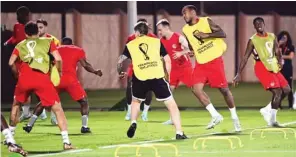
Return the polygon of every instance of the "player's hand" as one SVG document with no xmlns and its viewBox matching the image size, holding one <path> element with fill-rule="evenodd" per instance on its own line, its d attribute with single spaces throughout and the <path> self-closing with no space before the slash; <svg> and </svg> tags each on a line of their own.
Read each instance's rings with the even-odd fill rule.
<svg viewBox="0 0 296 157">
<path fill-rule="evenodd" d="M 101 77 L 103 74 L 101 70 L 97 70 L 93 73 L 95 73 L 95 75 L 97 75 Z"/>
<path fill-rule="evenodd" d="M 189 51 L 188 53 L 190 57 L 194 57 L 194 52 L 193 51 Z"/>
<path fill-rule="evenodd" d="M 234 78 L 232 82 L 233 87 L 236 87 L 240 81 L 240 75 L 238 73 Z"/>
<path fill-rule="evenodd" d="M 119 74 L 119 78 L 122 79 L 126 78 L 127 77 L 127 73 L 126 72 L 122 72 Z"/>
<path fill-rule="evenodd" d="M 7 46 L 8 44 L 6 41 L 3 45 L 3 46 Z"/>
<path fill-rule="evenodd" d="M 174 54 L 173 55 L 173 59 L 177 59 L 184 55 L 181 51 L 174 51 L 173 49 Z"/>
<path fill-rule="evenodd" d="M 198 32 L 200 31 L 195 31 L 194 34 L 195 37 L 200 39 L 204 39 L 209 38 L 209 34 L 208 33 Z"/>
</svg>

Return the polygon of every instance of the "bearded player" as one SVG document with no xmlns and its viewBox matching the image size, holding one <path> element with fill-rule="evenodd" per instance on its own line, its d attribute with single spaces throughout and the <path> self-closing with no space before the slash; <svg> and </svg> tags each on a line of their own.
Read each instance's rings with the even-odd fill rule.
<svg viewBox="0 0 296 157">
<path fill-rule="evenodd" d="M 257 33 L 252 36 L 249 40 L 247 46 L 244 57 L 241 63 L 240 62 L 239 70 L 233 81 L 234 86 L 239 82 L 241 73 L 243 70 L 248 60 L 253 52 L 254 60 L 256 61 L 254 69 L 256 75 L 259 80 L 264 88 L 266 90 L 270 91 L 272 94 L 271 107 L 272 105 L 271 113 L 263 113 L 264 119 L 266 119 L 269 126 L 278 127 L 280 126 L 276 119 L 277 112 L 280 104 L 285 97 L 291 90 L 290 86 L 280 71 L 282 66 L 282 58 L 281 53 L 278 48 L 278 45 L 276 37 L 273 33 L 269 33 L 265 31 L 264 26 L 265 28 L 264 18 L 258 17 L 253 20 L 253 24 L 255 29 Z"/>
<path fill-rule="evenodd" d="M 172 92 L 179 86 L 180 82 L 183 82 L 187 87 L 191 87 L 192 66 L 189 54 L 187 53 L 191 50 L 189 50 L 188 43 L 185 37 L 179 34 L 172 31 L 171 32 L 170 23 L 165 19 L 161 19 L 157 24 L 157 28 L 158 32 L 161 37 L 161 42 L 164 46 L 167 52 L 171 59 L 171 65 L 172 63 L 171 71 L 169 76 L 169 80 L 170 88 Z M 173 124 L 171 119 L 167 121 L 163 124 L 171 125 Z"/>
<path fill-rule="evenodd" d="M 16 76 L 19 76 L 17 84 L 15 89 L 14 100 L 12 106 L 10 118 L 10 127 L 15 129 L 18 121 L 17 118 L 17 114 L 19 110 L 21 104 L 25 102 L 30 94 L 33 92 L 40 98 L 42 106 L 46 107 L 48 109 L 53 111 L 57 117 L 58 123 L 61 133 L 65 150 L 71 149 L 73 148 L 71 144 L 68 136 L 67 125 L 67 121 L 63 110 L 60 101 L 59 97 L 53 84 L 50 79 L 49 75 L 50 65 L 49 52 L 54 57 L 60 76 L 62 71 L 62 62 L 61 57 L 58 52 L 56 47 L 51 38 L 39 38 L 38 33 L 38 27 L 36 23 L 32 22 L 28 22 L 25 26 L 25 32 L 28 38 L 19 43 L 15 48 L 11 56 L 9 61 L 9 65 Z M 18 58 L 21 60 L 21 64 L 18 72 L 16 68 L 15 62 Z"/>
<path fill-rule="evenodd" d="M 80 110 L 82 117 L 81 116 L 82 122 L 81 133 L 90 133 L 91 131 L 88 125 L 89 106 L 86 93 L 79 81 L 77 77 L 76 68 L 79 62 L 85 70 L 98 76 L 102 76 L 102 70 L 95 70 L 91 64 L 87 62 L 84 50 L 80 47 L 73 45 L 72 38 L 65 37 L 62 41 L 62 46 L 58 47 L 59 52 L 63 61 L 63 69 L 62 67 L 63 74 L 60 83 L 57 87 L 57 92 L 66 91 L 72 98 L 72 99 L 80 104 L 81 110 Z M 29 133 L 32 129 L 33 126 L 36 121 L 38 116 L 42 111 L 42 106 L 40 105 L 35 109 L 34 113 L 29 122 L 23 129 Z"/>
<path fill-rule="evenodd" d="M 213 88 L 218 88 L 221 93 L 224 97 L 230 111 L 232 120 L 233 120 L 234 127 L 237 132 L 241 131 L 240 123 L 236 111 L 234 100 L 231 91 L 229 90 L 227 81 L 225 75 L 223 58 L 221 57 L 226 50 L 227 46 L 223 39 L 227 37 L 224 31 L 208 17 L 197 17 L 197 10 L 195 6 L 191 5 L 183 6 L 182 12 L 184 19 L 187 24 L 183 28 L 183 32 L 187 39 L 190 45 L 194 52 L 195 56 L 196 62 L 192 77 L 192 90 L 194 94 L 199 100 L 204 107 L 211 113 L 212 119 L 207 128 L 208 129 L 214 128 L 214 126 L 220 123 L 223 119 L 222 115 L 217 112 L 210 100 L 210 99 L 203 89 L 206 84 L 209 84 Z"/>
<path fill-rule="evenodd" d="M 127 105 L 128 108 L 126 116 L 125 115 L 125 120 L 130 120 L 131 118 L 131 110 L 132 92 L 131 83 L 133 72 L 133 66 L 134 65 L 130 64 L 127 71 L 127 77 L 128 75 L 127 82 L 127 87 L 126 91 Z M 141 117 L 143 121 L 148 121 L 148 113 L 152 99 L 152 93 L 153 92 L 149 91 L 146 96 L 146 98 L 144 102 L 144 108 Z M 133 34 L 129 36 L 126 43 L 128 43 L 136 38 L 136 36 L 137 35 Z M 157 38 L 157 36 L 152 33 L 148 33 L 147 37 L 148 36 Z M 146 19 L 140 19 L 136 22 L 144 22 L 148 24 Z"/>
</svg>

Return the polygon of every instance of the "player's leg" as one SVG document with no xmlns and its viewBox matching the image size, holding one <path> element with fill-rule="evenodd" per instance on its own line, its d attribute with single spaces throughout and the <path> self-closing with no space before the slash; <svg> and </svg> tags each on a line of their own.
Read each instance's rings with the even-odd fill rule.
<svg viewBox="0 0 296 157">
<path fill-rule="evenodd" d="M 169 83 L 166 82 L 165 79 L 154 79 L 156 80 L 151 80 L 150 86 L 151 86 L 154 93 L 157 101 L 163 101 L 164 103 L 168 109 L 175 128 L 176 134 L 176 139 L 185 139 L 187 138 L 182 129 L 181 122 L 180 112 L 176 103 L 170 90 Z"/>
<path fill-rule="evenodd" d="M 32 96 L 29 96 L 26 102 L 23 104 L 22 109 L 23 111 L 20 117 L 20 122 L 21 122 L 30 118 L 32 115 L 30 112 L 31 97 Z"/>
<path fill-rule="evenodd" d="M 163 124 L 166 125 L 173 125 L 173 122 L 171 116 L 170 119 L 164 122 Z M 177 86 L 171 85 L 170 86 L 171 92 L 173 93 L 176 87 Z"/>
<path fill-rule="evenodd" d="M 46 111 L 47 110 L 43 109 L 40 115 L 37 116 L 40 116 L 41 120 L 43 120 L 47 119 Z M 40 98 L 36 95 L 37 101 L 40 102 Z"/>
<path fill-rule="evenodd" d="M 131 81 L 132 77 L 128 76 L 127 81 L 126 95 L 127 103 L 127 112 L 125 118 L 125 120 L 129 120 L 131 119 L 130 115 L 131 117 L 131 110 L 132 94 L 132 86 Z"/>
<path fill-rule="evenodd" d="M 81 133 L 91 133 L 90 128 L 88 126 L 88 121 L 89 111 L 89 107 L 87 98 L 83 98 L 77 101 L 80 105 L 80 110 L 82 118 L 81 117 L 82 121 Z"/>
<path fill-rule="evenodd" d="M 272 99 L 271 103 L 272 107 L 271 112 L 271 117 L 269 123 L 270 126 L 279 126 L 279 124 L 277 122 L 276 117 L 279 106 L 281 102 L 282 93 L 282 89 L 280 88 L 272 88 L 268 90 L 271 91 L 272 95 Z"/>
<path fill-rule="evenodd" d="M 41 105 L 41 102 L 39 102 L 36 106 L 34 110 L 33 114 L 30 119 L 28 123 L 23 127 L 23 130 L 27 132 L 28 133 L 30 133 L 36 121 L 43 111 L 44 110 L 46 109 Z"/>
<path fill-rule="evenodd" d="M 288 97 L 289 109 L 292 109 L 293 107 L 294 101 L 293 94 L 292 90 L 293 92 L 292 88 L 293 90 L 293 78 L 292 77 L 294 76 L 289 76 L 287 79 L 289 85 L 291 89 L 289 93 L 288 92 Z"/>
<path fill-rule="evenodd" d="M 144 107 L 141 117 L 143 121 L 148 121 L 148 113 L 150 106 L 150 105 L 152 101 L 152 91 L 148 91 L 146 95 L 146 100 L 144 102 Z"/>
<path fill-rule="evenodd" d="M 24 150 L 21 146 L 17 145 L 12 134 L 11 130 L 10 130 L 6 121 L 4 117 L 1 112 L 1 131 L 5 138 L 5 141 L 8 146 L 9 151 L 12 152 L 18 153 L 22 155 L 23 156 L 27 156 L 28 153 Z"/>
</svg>

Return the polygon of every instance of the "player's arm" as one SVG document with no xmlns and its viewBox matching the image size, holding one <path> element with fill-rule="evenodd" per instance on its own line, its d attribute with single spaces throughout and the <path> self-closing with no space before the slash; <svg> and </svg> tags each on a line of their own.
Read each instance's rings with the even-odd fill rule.
<svg viewBox="0 0 296 157">
<path fill-rule="evenodd" d="M 215 23 L 209 18 L 208 17 L 208 21 L 211 31 L 213 32 L 211 33 L 205 33 L 197 31 L 194 32 L 194 36 L 197 38 L 201 39 L 214 38 L 226 38 L 226 34 L 222 29 L 220 26 Z"/>
<path fill-rule="evenodd" d="M 275 36 L 274 43 L 273 51 L 279 63 L 281 63 L 282 59 L 282 52 L 281 54 L 279 46 L 277 40 L 277 39 Z"/>
<path fill-rule="evenodd" d="M 13 75 L 17 80 L 18 78 L 18 71 L 15 63 L 18 58 L 19 54 L 19 51 L 15 48 L 13 51 L 13 52 L 9 60 L 9 63 L 8 63 L 12 71 Z"/>
<path fill-rule="evenodd" d="M 83 58 L 79 60 L 80 63 L 83 68 L 87 71 L 96 75 L 101 76 L 103 75 L 101 70 L 95 70 L 92 65 L 88 62 L 87 62 L 86 58 Z"/>
<path fill-rule="evenodd" d="M 243 58 L 239 66 L 239 69 L 233 81 L 233 84 L 234 86 L 239 82 L 241 73 L 246 65 L 248 60 L 252 53 L 254 48 L 254 46 L 251 40 L 252 39 L 249 39 L 245 53 Z"/>
<path fill-rule="evenodd" d="M 183 33 L 188 45 L 189 51 L 188 53 L 190 57 L 194 57 L 194 51 L 191 44 L 190 43 L 188 39 L 184 33 Z"/>
<path fill-rule="evenodd" d="M 18 30 L 16 23 L 14 26 L 13 35 L 4 43 L 4 47 L 5 46 L 9 44 L 15 44 L 16 42 L 16 32 L 18 31 L 17 28 Z"/>
<path fill-rule="evenodd" d="M 171 60 L 168 54 L 167 53 L 167 52 L 164 46 L 162 45 L 164 44 L 161 44 L 160 49 L 160 54 L 162 58 L 163 56 L 163 61 L 165 65 L 165 71 L 167 76 L 169 76 L 169 75 L 171 71 Z"/>
<path fill-rule="evenodd" d="M 62 73 L 62 59 L 60 55 L 54 42 L 55 41 L 51 41 L 50 46 L 50 52 L 54 58 L 55 60 L 55 64 L 60 75 L 61 77 Z"/>
<path fill-rule="evenodd" d="M 121 79 L 125 77 L 126 76 L 126 72 L 123 71 L 123 62 L 128 59 L 131 58 L 130 53 L 126 45 L 123 52 L 118 58 L 117 67 L 118 74 L 119 74 Z"/>
<path fill-rule="evenodd" d="M 173 59 L 177 59 L 184 55 L 188 54 L 190 51 L 188 43 L 185 37 L 181 35 L 179 37 L 179 42 L 181 45 L 183 49 L 182 51 L 172 51 L 174 52 Z"/>
</svg>

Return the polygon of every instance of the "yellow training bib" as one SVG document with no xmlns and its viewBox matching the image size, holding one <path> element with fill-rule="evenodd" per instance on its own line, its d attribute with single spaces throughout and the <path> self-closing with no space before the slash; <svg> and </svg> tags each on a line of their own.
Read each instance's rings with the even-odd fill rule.
<svg viewBox="0 0 296 157">
<path fill-rule="evenodd" d="M 196 60 L 199 64 L 202 64 L 207 63 L 223 55 L 227 48 L 226 44 L 222 38 L 214 38 L 202 39 L 200 40 L 195 37 L 194 36 L 194 32 L 199 31 L 199 32 L 208 33 L 212 33 L 211 29 L 208 22 L 208 17 L 201 17 L 198 22 L 194 25 L 191 26 L 187 24 L 183 27 L 183 32 L 193 49 L 195 54 Z"/>
<path fill-rule="evenodd" d="M 55 65 L 51 68 L 51 71 L 50 76 L 52 83 L 55 85 L 53 86 L 58 86 L 60 82 L 60 78 L 59 73 Z"/>
</svg>

